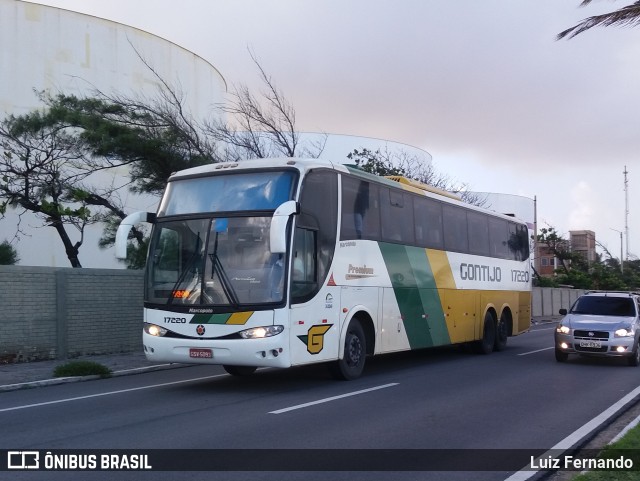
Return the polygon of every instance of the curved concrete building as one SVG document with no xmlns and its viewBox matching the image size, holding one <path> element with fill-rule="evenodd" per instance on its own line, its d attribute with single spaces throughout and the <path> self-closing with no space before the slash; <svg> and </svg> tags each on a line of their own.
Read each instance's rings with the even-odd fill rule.
<svg viewBox="0 0 640 481">
<path fill-rule="evenodd" d="M 218 70 L 207 61 L 193 53 L 160 37 L 138 29 L 103 19 L 57 8 L 15 0 L 0 0 L 0 43 L 2 50 L 0 57 L 0 113 L 23 113 L 39 105 L 33 90 L 47 89 L 69 93 L 84 93 L 96 88 L 108 93 L 117 92 L 125 94 L 145 92 L 153 93 L 159 84 L 158 80 L 140 58 L 137 53 L 164 79 L 173 84 L 179 84 L 185 95 L 186 103 L 196 119 L 211 115 L 211 105 L 222 103 L 226 88 L 226 82 Z"/>
<path fill-rule="evenodd" d="M 108 94 L 139 95 L 155 95 L 160 81 L 141 59 L 155 69 L 161 78 L 173 85 L 178 85 L 184 96 L 185 104 L 195 119 L 210 117 L 214 112 L 211 106 L 223 103 L 227 88 L 225 80 L 215 67 L 199 56 L 167 40 L 141 30 L 103 19 L 57 8 L 15 0 L 0 0 L 0 117 L 23 114 L 41 106 L 35 91 L 47 90 L 69 94 L 88 94 L 96 88 Z M 27 213 L 21 220 L 21 228 L 27 235 L 20 235 L 20 241 L 14 244 L 19 253 L 21 265 L 70 266 L 61 242 L 54 230 L 48 227 L 42 227 L 42 221 Z M 79 255 L 84 267 L 122 267 L 115 259 L 112 249 L 100 250 L 96 244 L 102 233 L 102 226 L 90 226 L 85 232 L 85 239 Z M 17 229 L 18 219 L 16 211 L 9 211 L 4 219 L 0 219 L 0 241 L 13 238 Z M 131 196 L 124 201 L 130 207 L 137 201 Z M 70 228 L 70 235 L 78 234 Z"/>
</svg>

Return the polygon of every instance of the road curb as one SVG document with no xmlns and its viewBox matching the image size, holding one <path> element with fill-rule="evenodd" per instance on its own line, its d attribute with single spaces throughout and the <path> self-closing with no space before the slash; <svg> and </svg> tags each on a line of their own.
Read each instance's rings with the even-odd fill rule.
<svg viewBox="0 0 640 481">
<path fill-rule="evenodd" d="M 164 364 L 160 365 L 156 365 L 125 369 L 112 372 L 110 376 L 91 375 L 85 376 L 74 376 L 55 378 L 3 385 L 0 385 L 0 392 L 6 392 L 18 390 L 57 385 L 101 379 L 107 379 L 113 377 L 118 377 L 144 373 L 154 371 L 189 367 L 189 365 L 181 364 Z"/>
</svg>

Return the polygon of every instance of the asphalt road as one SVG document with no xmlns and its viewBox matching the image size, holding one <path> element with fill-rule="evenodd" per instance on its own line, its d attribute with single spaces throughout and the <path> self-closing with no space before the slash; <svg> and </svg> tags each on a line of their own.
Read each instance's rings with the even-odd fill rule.
<svg viewBox="0 0 640 481">
<path fill-rule="evenodd" d="M 322 366 L 284 370 L 260 370 L 250 378 L 228 377 L 221 368 L 203 366 L 152 372 L 139 375 L 2 393 L 0 397 L 0 450 L 77 450 L 89 449 L 166 450 L 155 456 L 156 465 L 180 458 L 188 459 L 193 450 L 228 449 L 248 451 L 195 451 L 196 455 L 215 457 L 207 462 L 243 466 L 256 462 L 267 469 L 283 464 L 287 472 L 249 471 L 203 473 L 198 471 L 108 472 L 0 472 L 0 479 L 58 479 L 150 479 L 279 480 L 283 479 L 416 480 L 430 479 L 503 480 L 518 470 L 507 461 L 525 453 L 535 455 L 563 443 L 572 442 L 588 433 L 583 428 L 639 387 L 640 369 L 628 367 L 623 361 L 574 358 L 562 365 L 553 359 L 553 325 L 538 325 L 528 333 L 510 339 L 506 351 L 484 356 L 457 347 L 383 356 L 370 360 L 361 379 L 349 382 L 334 381 Z M 445 471 L 362 472 L 367 462 L 390 469 L 404 464 L 403 456 L 414 457 L 417 466 L 430 464 L 475 472 Z M 482 458 L 495 461 L 501 472 L 478 471 L 477 450 L 482 450 Z M 346 463 L 353 462 L 358 472 L 334 472 Z M 255 456 L 261 452 L 273 455 L 271 460 L 259 461 Z"/>
</svg>

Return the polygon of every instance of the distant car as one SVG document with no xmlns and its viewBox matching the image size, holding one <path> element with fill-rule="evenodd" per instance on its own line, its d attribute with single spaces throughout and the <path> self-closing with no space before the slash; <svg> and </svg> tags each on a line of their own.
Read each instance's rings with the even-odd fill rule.
<svg viewBox="0 0 640 481">
<path fill-rule="evenodd" d="M 566 362 L 570 354 L 612 357 L 625 357 L 630 366 L 640 366 L 640 350 L 639 346 L 640 332 L 640 295 L 633 293 L 609 292 L 589 292 L 579 297 L 568 313 L 566 309 L 560 309 L 560 314 L 565 316 L 558 324 L 555 331 L 555 357 L 558 362 Z"/>
</svg>

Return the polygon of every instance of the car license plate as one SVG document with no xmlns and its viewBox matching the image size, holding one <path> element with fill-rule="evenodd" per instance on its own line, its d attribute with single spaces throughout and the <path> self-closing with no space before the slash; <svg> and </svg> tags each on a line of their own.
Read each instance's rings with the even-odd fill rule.
<svg viewBox="0 0 640 481">
<path fill-rule="evenodd" d="M 579 347 L 588 348 L 601 348 L 601 342 L 599 341 L 591 341 L 581 340 L 579 344 L 581 346 Z"/>
<path fill-rule="evenodd" d="M 189 356 L 192 358 L 205 358 L 203 359 L 209 358 L 213 358 L 213 353 L 211 349 L 199 348 L 190 348 L 189 351 Z"/>
</svg>

